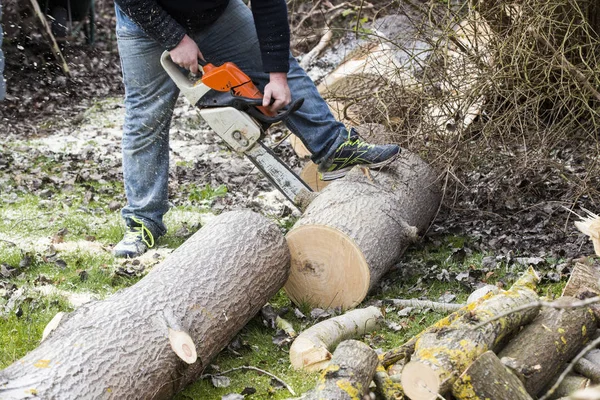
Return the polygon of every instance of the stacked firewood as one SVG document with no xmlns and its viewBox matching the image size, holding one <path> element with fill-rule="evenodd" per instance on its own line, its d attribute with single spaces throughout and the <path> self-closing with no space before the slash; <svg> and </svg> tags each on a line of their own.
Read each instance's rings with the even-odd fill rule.
<svg viewBox="0 0 600 400">
<path fill-rule="evenodd" d="M 536 293 L 536 285 L 539 279 L 534 270 L 530 268 L 509 290 L 490 293 L 459 309 L 426 329 L 400 347 L 378 355 L 378 365 L 373 365 L 374 350 L 368 351 L 363 343 L 347 340 L 332 354 L 325 355 L 317 362 L 315 353 L 332 343 L 323 343 L 324 332 L 332 333 L 331 327 L 322 330 L 318 324 L 297 339 L 302 345 L 292 346 L 290 354 L 294 367 L 324 368 L 316 388 L 303 398 L 351 399 L 357 393 L 367 394 L 370 386 L 383 399 L 410 399 L 414 400 L 457 399 L 525 400 L 530 399 L 600 399 L 600 386 L 594 389 L 593 384 L 600 384 L 600 350 L 595 349 L 599 342 L 597 327 L 599 315 L 596 303 L 600 288 L 600 263 L 576 263 L 561 297 L 553 301 L 542 300 Z M 368 322 L 381 319 L 379 312 L 372 307 L 362 310 L 355 310 L 338 318 L 334 326 L 368 326 Z M 348 369 L 356 368 L 357 363 L 365 366 L 360 373 L 349 373 Z M 351 366 L 343 357 L 343 353 L 352 358 Z M 307 346 L 307 338 L 321 338 L 312 340 L 313 346 Z"/>
</svg>

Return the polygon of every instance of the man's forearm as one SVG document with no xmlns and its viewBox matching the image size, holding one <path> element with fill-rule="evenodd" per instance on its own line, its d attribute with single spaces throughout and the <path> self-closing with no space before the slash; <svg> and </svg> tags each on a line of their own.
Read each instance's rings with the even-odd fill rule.
<svg viewBox="0 0 600 400">
<path fill-rule="evenodd" d="M 185 29 L 154 0 L 115 0 L 115 2 L 124 13 L 144 30 L 147 34 L 169 50 L 173 49 L 182 39 L 186 33 Z"/>
</svg>

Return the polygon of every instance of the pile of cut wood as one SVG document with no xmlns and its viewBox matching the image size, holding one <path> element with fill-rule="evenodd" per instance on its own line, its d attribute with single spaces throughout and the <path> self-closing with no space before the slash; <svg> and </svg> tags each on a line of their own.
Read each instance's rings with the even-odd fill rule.
<svg viewBox="0 0 600 400">
<path fill-rule="evenodd" d="M 374 351 L 363 343 L 351 340 L 343 341 L 332 355 L 327 351 L 336 342 L 375 328 L 382 317 L 380 311 L 373 307 L 354 311 L 316 325 L 301 334 L 293 344 L 290 352 L 291 364 L 298 368 L 323 369 L 319 383 L 315 389 L 303 397 L 307 399 L 351 399 L 353 393 L 367 393 L 372 380 L 377 398 L 422 400 L 431 399 L 524 399 L 600 399 L 600 379 L 600 350 L 595 349 L 600 342 L 597 328 L 598 314 L 597 302 L 600 291 L 600 262 L 577 263 L 561 297 L 551 302 L 538 298 L 535 287 L 539 279 L 533 268 L 526 272 L 509 290 L 490 292 L 434 324 L 401 346 L 377 356 Z"/>
</svg>

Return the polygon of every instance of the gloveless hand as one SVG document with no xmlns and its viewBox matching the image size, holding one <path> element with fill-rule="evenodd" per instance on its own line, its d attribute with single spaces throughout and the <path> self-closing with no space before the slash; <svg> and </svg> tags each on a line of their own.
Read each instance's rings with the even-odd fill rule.
<svg viewBox="0 0 600 400">
<path fill-rule="evenodd" d="M 287 81 L 287 74 L 282 72 L 270 72 L 270 82 L 264 87 L 263 106 L 273 112 L 276 112 L 287 105 L 291 102 L 291 93 Z M 274 100 L 272 105 L 270 102 Z"/>
<path fill-rule="evenodd" d="M 195 41 L 187 35 L 185 35 L 178 45 L 169 52 L 171 58 L 174 63 L 189 70 L 194 74 L 198 74 L 199 69 L 198 66 L 198 58 L 205 60 Z"/>
</svg>

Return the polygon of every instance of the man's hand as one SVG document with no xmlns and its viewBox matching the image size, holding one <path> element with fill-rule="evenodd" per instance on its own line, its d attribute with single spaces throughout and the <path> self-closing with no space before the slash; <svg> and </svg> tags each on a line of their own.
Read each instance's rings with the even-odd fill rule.
<svg viewBox="0 0 600 400">
<path fill-rule="evenodd" d="M 187 35 L 185 35 L 178 45 L 169 52 L 171 58 L 174 63 L 189 70 L 196 75 L 198 74 L 198 59 L 204 59 L 203 55 L 194 40 Z"/>
<path fill-rule="evenodd" d="M 287 74 L 282 72 L 270 72 L 270 82 L 265 86 L 263 100 L 263 106 L 273 112 L 276 112 L 287 105 L 291 102 L 291 94 L 287 82 Z M 274 100 L 273 104 L 270 103 Z"/>
</svg>

